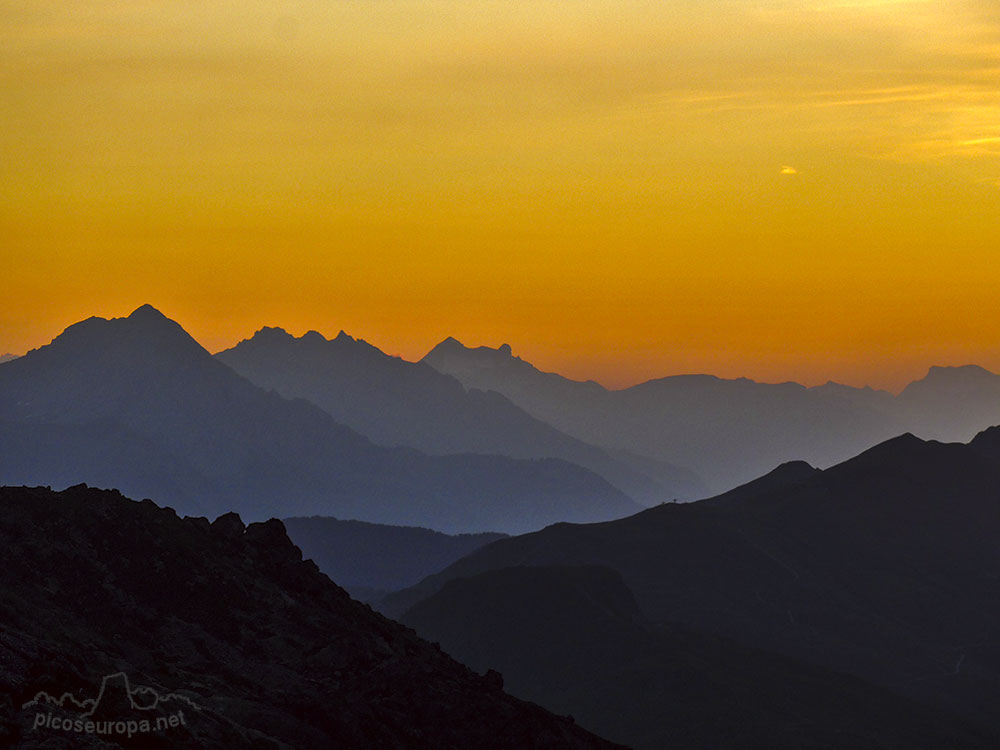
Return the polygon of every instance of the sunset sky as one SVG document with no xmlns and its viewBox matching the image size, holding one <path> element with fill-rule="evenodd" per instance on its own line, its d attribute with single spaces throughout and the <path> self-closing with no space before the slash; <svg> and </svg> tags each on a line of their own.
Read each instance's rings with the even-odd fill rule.
<svg viewBox="0 0 1000 750">
<path fill-rule="evenodd" d="M 417 358 L 449 334 L 470 345 L 507 343 L 539 367 L 616 386 L 685 371 L 815 383 L 831 380 L 895 389 L 933 365 L 975 362 L 1000 372 L 1000 4 L 993 0 L 219 0 L 0 0 L 0 352 L 24 353 L 88 315 L 121 316 L 147 301 L 175 319 L 213 352 L 267 324 L 334 335 L 340 328 L 406 358 Z"/>
</svg>

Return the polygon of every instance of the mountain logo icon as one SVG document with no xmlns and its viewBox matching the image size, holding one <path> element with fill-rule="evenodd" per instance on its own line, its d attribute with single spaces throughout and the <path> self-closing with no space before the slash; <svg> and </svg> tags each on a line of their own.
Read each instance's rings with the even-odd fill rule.
<svg viewBox="0 0 1000 750">
<path fill-rule="evenodd" d="M 184 710 L 199 712 L 201 708 L 186 696 L 175 692 L 161 693 L 150 686 L 132 685 L 126 672 L 116 672 L 103 676 L 96 698 L 79 699 L 72 692 L 65 692 L 57 697 L 45 691 L 39 691 L 33 698 L 22 705 L 22 710 L 36 709 L 32 729 L 54 729 L 79 733 L 103 735 L 125 735 L 131 738 L 134 734 L 188 726 Z"/>
</svg>

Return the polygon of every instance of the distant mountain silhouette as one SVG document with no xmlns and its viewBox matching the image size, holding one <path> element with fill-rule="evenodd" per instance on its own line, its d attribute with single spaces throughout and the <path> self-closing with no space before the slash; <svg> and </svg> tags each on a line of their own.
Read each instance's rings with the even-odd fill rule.
<svg viewBox="0 0 1000 750">
<path fill-rule="evenodd" d="M 149 501 L 131 502 L 115 492 L 75 487 L 59 494 L 44 489 L 0 488 L 0 623 L 0 692 L 0 737 L 5 748 L 135 747 L 167 750 L 253 748 L 405 748 L 462 750 L 478 747 L 543 750 L 548 748 L 593 749 L 613 747 L 563 718 L 503 693 L 498 675 L 473 673 L 412 632 L 356 602 L 301 556 L 277 520 L 245 526 L 237 515 L 183 519 Z M 60 718 L 129 718 L 148 713 L 159 700 L 183 708 L 184 724 L 127 739 L 37 726 L 35 716 L 53 714 Z M 86 696 L 91 705 L 37 703 L 40 691 Z"/>
<path fill-rule="evenodd" d="M 908 434 L 893 439 L 822 472 L 799 462 L 785 465 L 769 476 L 714 499 L 688 504 L 666 504 L 618 521 L 588 525 L 558 524 L 539 532 L 493 542 L 405 592 L 390 596 L 381 606 L 396 615 L 441 590 L 448 581 L 515 566 L 598 565 L 618 570 L 644 616 L 657 626 L 680 626 L 729 638 L 745 645 L 865 679 L 899 694 L 959 714 L 993 732 L 1000 731 L 996 710 L 1000 697 L 1000 428 L 991 428 L 966 445 L 926 442 Z"/>
<path fill-rule="evenodd" d="M 314 330 L 296 339 L 281 328 L 263 328 L 250 339 L 214 356 L 260 387 L 273 389 L 286 398 L 305 398 L 331 414 L 335 419 L 383 445 L 405 445 L 433 454 L 475 453 L 504 455 L 519 458 L 560 458 L 590 469 L 636 500 L 649 506 L 673 498 L 691 499 L 706 496 L 706 489 L 692 472 L 652 460 L 644 463 L 625 455 L 616 455 L 567 435 L 533 417 L 494 391 L 466 390 L 458 380 L 423 363 L 412 363 L 386 354 L 364 341 L 355 339 L 343 332 L 330 341 Z"/>
<path fill-rule="evenodd" d="M 179 326 L 148 305 L 121 319 L 92 318 L 70 327 L 52 343 L 0 367 L 0 482 L 67 486 L 81 481 L 115 487 L 133 495 L 154 497 L 184 512 L 214 514 L 233 508 L 253 519 L 276 515 L 332 515 L 384 523 L 430 527 L 446 532 L 527 531 L 561 520 L 604 520 L 634 512 L 639 506 L 600 477 L 580 467 L 556 459 L 526 460 L 474 455 L 431 457 L 412 449 L 379 447 L 307 401 L 286 399 L 256 387 L 210 355 Z"/>
<path fill-rule="evenodd" d="M 445 650 L 475 670 L 496 669 L 503 673 L 505 688 L 522 698 L 535 701 L 558 713 L 570 713 L 583 727 L 640 750 L 751 748 L 802 750 L 808 748 L 990 748 L 997 738 L 950 714 L 915 703 L 855 678 L 743 646 L 730 640 L 670 625 L 648 624 L 620 575 L 607 567 L 506 567 L 449 581 L 442 590 L 410 609 L 401 620 L 425 637 L 441 642 Z"/>
<path fill-rule="evenodd" d="M 897 401 L 908 429 L 924 438 L 945 441 L 966 441 L 973 435 L 989 426 L 1000 422 L 1000 376 L 974 365 L 959 367 L 932 367 L 925 378 L 909 384 L 898 397 Z"/>
<path fill-rule="evenodd" d="M 379 599 L 388 593 L 414 585 L 427 576 L 440 570 L 469 553 L 506 535 L 495 533 L 448 535 L 425 528 L 392 526 L 326 517 L 298 517 L 282 519 L 287 531 L 294 543 L 302 549 L 305 556 L 316 562 L 322 572 L 339 582 L 354 598 L 364 601 Z"/>
<path fill-rule="evenodd" d="M 0 364 L 19 358 L 17 357 L 19 356 L 11 353 L 6 353 L 1 355 L 0 356 Z"/>
<path fill-rule="evenodd" d="M 738 486 L 784 461 L 799 459 L 821 467 L 830 466 L 892 436 L 909 430 L 927 439 L 969 440 L 979 431 L 1000 421 L 1000 377 L 978 367 L 932 368 L 926 379 L 911 384 L 898 396 L 868 388 L 854 388 L 834 383 L 808 388 L 795 383 L 765 384 L 746 379 L 727 380 L 707 375 L 683 375 L 652 380 L 624 390 L 610 391 L 593 382 L 580 382 L 542 371 L 511 353 L 510 346 L 468 348 L 450 337 L 430 351 L 421 361 L 460 380 L 466 387 L 498 391 L 534 416 L 575 437 L 597 445 L 621 449 L 690 467 L 716 492 Z"/>
</svg>

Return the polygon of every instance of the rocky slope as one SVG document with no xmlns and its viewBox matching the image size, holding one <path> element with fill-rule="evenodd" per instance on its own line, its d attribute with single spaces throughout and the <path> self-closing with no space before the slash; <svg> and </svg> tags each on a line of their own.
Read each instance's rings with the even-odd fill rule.
<svg viewBox="0 0 1000 750">
<path fill-rule="evenodd" d="M 277 520 L 246 526 L 232 513 L 214 520 L 183 518 L 148 501 L 132 502 L 115 492 L 76 486 L 58 494 L 45 489 L 0 488 L 0 623 L 0 746 L 24 748 L 321 748 L 611 748 L 610 744 L 541 709 L 504 694 L 499 675 L 476 675 L 406 628 L 357 603 L 301 556 Z M 98 703 L 111 718 L 149 716 L 148 696 L 166 696 L 159 713 L 183 705 L 183 724 L 132 736 L 86 734 L 36 725 L 36 715 L 78 719 L 84 711 L 67 700 L 60 709 L 41 696 L 37 705 L 21 708 L 44 692 L 56 697 L 68 692 L 81 702 L 95 697 L 103 679 L 116 694 Z M 127 685 L 147 687 L 128 693 Z"/>
</svg>

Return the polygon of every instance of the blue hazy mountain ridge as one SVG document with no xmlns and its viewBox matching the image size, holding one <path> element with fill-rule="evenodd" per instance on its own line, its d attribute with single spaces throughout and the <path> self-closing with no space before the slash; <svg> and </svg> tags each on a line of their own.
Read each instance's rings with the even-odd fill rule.
<svg viewBox="0 0 1000 750">
<path fill-rule="evenodd" d="M 305 400 L 289 400 L 255 386 L 209 354 L 178 325 L 147 304 L 123 319 L 91 318 L 69 327 L 50 344 L 0 366 L 0 483 L 63 486 L 79 483 L 118 488 L 134 496 L 153 497 L 186 513 L 215 514 L 235 509 L 251 519 L 293 515 L 328 515 L 384 523 L 428 527 L 451 533 L 487 531 L 522 532 L 563 520 L 603 520 L 630 514 L 641 507 L 593 472 L 558 459 L 522 460 L 486 455 L 429 456 L 413 449 L 380 447 Z"/>
<path fill-rule="evenodd" d="M 448 535 L 426 528 L 393 526 L 350 520 L 314 516 L 285 518 L 283 522 L 287 532 L 306 557 L 315 561 L 321 571 L 338 582 L 355 598 L 364 601 L 374 601 L 388 593 L 414 585 L 427 576 L 438 571 L 479 548 L 506 535 L 497 533 Z"/>
<path fill-rule="evenodd" d="M 266 327 L 231 349 L 218 353 L 215 357 L 260 387 L 273 389 L 286 398 L 305 398 L 328 412 L 339 422 L 354 429 L 380 444 L 409 446 L 433 454 L 475 453 L 504 455 L 519 458 L 560 458 L 590 469 L 639 502 L 650 506 L 669 499 L 694 499 L 706 496 L 706 488 L 692 472 L 661 462 L 617 455 L 569 436 L 531 416 L 496 391 L 466 390 L 459 380 L 422 363 L 409 362 L 388 355 L 367 342 L 355 339 L 343 332 L 330 341 L 314 330 L 296 338 L 282 329 Z"/>
<path fill-rule="evenodd" d="M 834 383 L 808 388 L 796 383 L 766 384 L 744 378 L 729 380 L 709 375 L 680 375 L 656 379 L 622 390 L 609 390 L 594 382 L 580 382 L 540 370 L 514 355 L 509 346 L 468 348 L 450 337 L 432 349 L 421 361 L 460 380 L 466 387 L 499 391 L 530 414 L 575 437 L 600 446 L 626 450 L 691 468 L 717 493 L 743 483 L 788 460 L 799 459 L 821 467 L 834 465 L 877 443 L 908 431 L 930 440 L 964 441 L 1000 420 L 1000 377 L 978 367 L 932 368 L 925 379 L 912 383 L 898 396 L 868 388 L 855 388 Z"/>
<path fill-rule="evenodd" d="M 1000 422 L 1000 376 L 976 365 L 957 367 L 932 367 L 923 379 L 910 383 L 897 397 L 896 402 L 905 419 L 908 430 L 924 438 L 945 441 L 964 441 L 989 426 Z"/>
<path fill-rule="evenodd" d="M 619 572 L 645 618 L 655 626 L 680 626 L 728 638 L 744 645 L 853 676 L 960 716 L 996 735 L 1000 724 L 995 708 L 1000 698 L 1000 428 L 994 426 L 966 444 L 925 441 L 908 434 L 884 442 L 847 461 L 822 471 L 797 461 L 717 498 L 686 504 L 666 504 L 617 521 L 586 525 L 558 524 L 539 532 L 493 542 L 408 590 L 389 596 L 380 606 L 397 617 L 443 589 L 448 582 L 516 566 L 604 566 Z"/>
</svg>

